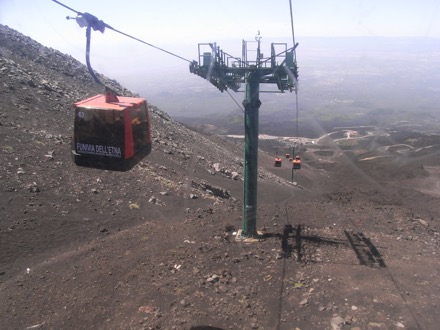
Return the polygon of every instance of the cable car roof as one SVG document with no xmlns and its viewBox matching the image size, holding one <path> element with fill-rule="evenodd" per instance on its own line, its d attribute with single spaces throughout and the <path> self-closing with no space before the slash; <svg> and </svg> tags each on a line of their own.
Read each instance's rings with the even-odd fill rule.
<svg viewBox="0 0 440 330">
<path fill-rule="evenodd" d="M 124 109 L 137 107 L 145 102 L 145 99 L 141 98 L 128 97 L 118 96 L 119 102 L 106 102 L 106 97 L 102 93 L 98 95 L 94 96 L 84 100 L 74 103 L 75 107 L 87 108 L 91 109 L 94 108 L 99 109 L 120 110 L 124 110 Z"/>
</svg>

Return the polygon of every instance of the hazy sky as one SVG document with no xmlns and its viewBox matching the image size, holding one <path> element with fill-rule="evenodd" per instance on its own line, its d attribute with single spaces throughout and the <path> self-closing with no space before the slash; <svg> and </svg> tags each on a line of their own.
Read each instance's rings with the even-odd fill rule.
<svg viewBox="0 0 440 330">
<path fill-rule="evenodd" d="M 87 12 L 96 16 L 112 27 L 181 56 L 189 60 L 196 60 L 198 56 L 198 43 L 215 42 L 230 54 L 241 57 L 241 40 L 253 40 L 260 30 L 264 47 L 269 47 L 271 41 L 292 43 L 289 0 L 128 0 L 124 1 L 102 0 L 62 0 L 64 4 L 80 12 Z M 440 38 L 440 0 L 292 0 L 296 42 L 300 43 L 298 51 L 301 55 L 301 37 L 312 36 L 422 36 Z M 152 86 L 156 84 L 156 79 L 172 83 L 176 75 L 188 75 L 189 79 L 202 79 L 189 74 L 188 63 L 111 31 L 107 29 L 104 34 L 93 31 L 91 58 L 92 65 L 95 70 L 117 80 L 131 89 L 131 81 L 144 81 Z M 75 17 L 75 13 L 50 0 L 0 0 L 0 24 L 7 25 L 45 45 L 71 55 L 84 63 L 85 53 L 85 28 L 80 28 L 74 20 L 66 20 L 66 15 Z"/>
<path fill-rule="evenodd" d="M 160 47 L 176 45 L 171 51 L 178 52 L 180 44 L 193 44 L 197 55 L 197 43 L 227 40 L 252 40 L 259 29 L 265 41 L 277 37 L 291 39 L 289 0 L 161 0 L 128 0 L 124 1 L 102 0 L 65 0 L 61 2 L 77 11 L 91 13 L 111 26 Z M 440 0 L 292 0 L 293 12 L 296 37 L 307 36 L 427 36 L 440 38 Z M 65 17 L 74 13 L 50 0 L 0 0 L 0 23 L 15 29 L 46 45 L 74 55 L 83 53 L 84 43 L 84 30 L 79 27 L 74 20 L 67 21 Z M 93 36 L 99 49 L 100 45 L 120 50 L 122 46 L 134 48 L 134 42 L 107 30 L 102 37 L 98 31 Z"/>
</svg>

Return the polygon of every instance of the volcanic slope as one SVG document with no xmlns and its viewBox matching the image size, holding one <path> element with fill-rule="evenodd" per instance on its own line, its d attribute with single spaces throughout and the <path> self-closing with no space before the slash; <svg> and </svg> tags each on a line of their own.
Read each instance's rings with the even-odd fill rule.
<svg viewBox="0 0 440 330">
<path fill-rule="evenodd" d="M 374 130 L 342 139 L 330 135 L 302 147 L 303 168 L 295 173 L 296 184 L 290 184 L 291 169 L 286 158 L 281 168 L 273 168 L 273 156 L 259 151 L 258 228 L 264 236 L 254 243 L 237 242 L 233 233 L 241 227 L 242 163 L 242 145 L 214 135 L 200 134 L 172 120 L 166 113 L 150 105 L 153 137 L 153 153 L 131 171 L 123 173 L 76 167 L 71 161 L 70 148 L 73 117 L 71 106 L 74 102 L 102 92 L 91 79 L 84 65 L 69 56 L 43 46 L 13 30 L 0 25 L 0 134 L 1 140 L 0 177 L 2 184 L 0 195 L 0 324 L 6 329 L 426 329 L 434 329 L 440 321 L 437 311 L 440 300 L 438 243 L 439 195 L 438 181 L 440 174 L 438 135 L 390 128 Z M 106 83 L 124 95 L 133 95 L 113 80 L 100 76 Z"/>
</svg>

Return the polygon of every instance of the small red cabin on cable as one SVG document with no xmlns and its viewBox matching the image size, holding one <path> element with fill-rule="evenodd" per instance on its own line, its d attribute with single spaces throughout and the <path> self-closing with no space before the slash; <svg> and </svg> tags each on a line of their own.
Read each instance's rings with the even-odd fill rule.
<svg viewBox="0 0 440 330">
<path fill-rule="evenodd" d="M 130 169 L 151 152 L 151 139 L 150 120 L 146 101 L 141 98 L 125 97 L 119 96 L 111 102 L 106 102 L 106 95 L 97 95 L 72 105 L 75 111 L 74 128 L 74 133 L 72 149 L 72 155 L 76 165 L 110 170 L 125 171 Z"/>
<path fill-rule="evenodd" d="M 282 159 L 280 157 L 276 157 L 274 161 L 274 166 L 277 167 L 281 167 L 282 163 Z"/>
<path fill-rule="evenodd" d="M 296 155 L 292 162 L 293 168 L 294 169 L 301 169 L 301 163 L 300 156 Z"/>
</svg>

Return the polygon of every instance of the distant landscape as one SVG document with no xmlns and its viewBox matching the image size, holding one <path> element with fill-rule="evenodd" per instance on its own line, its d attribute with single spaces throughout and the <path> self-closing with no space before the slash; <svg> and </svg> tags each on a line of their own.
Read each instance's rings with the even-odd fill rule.
<svg viewBox="0 0 440 330">
<path fill-rule="evenodd" d="M 423 125 L 425 129 L 440 130 L 440 57 L 439 40 L 426 38 L 403 38 L 358 37 L 354 38 L 300 38 L 297 53 L 300 77 L 298 98 L 299 102 L 299 135 L 307 137 L 316 137 L 330 131 L 335 127 L 367 125 L 388 125 L 398 123 L 417 125 Z M 160 74 L 146 75 L 144 81 L 123 82 L 128 86 L 168 113 L 177 120 L 201 129 L 220 134 L 241 134 L 243 130 L 243 113 L 237 104 L 241 105 L 244 94 L 231 92 L 233 99 L 225 92 L 221 93 L 205 80 L 189 73 L 185 64 L 180 67 L 161 68 Z M 296 108 L 295 95 L 290 93 L 259 93 L 262 104 L 260 111 L 260 132 L 265 134 L 292 136 L 296 135 Z M 261 91 L 274 90 L 274 86 L 260 85 Z"/>
</svg>

